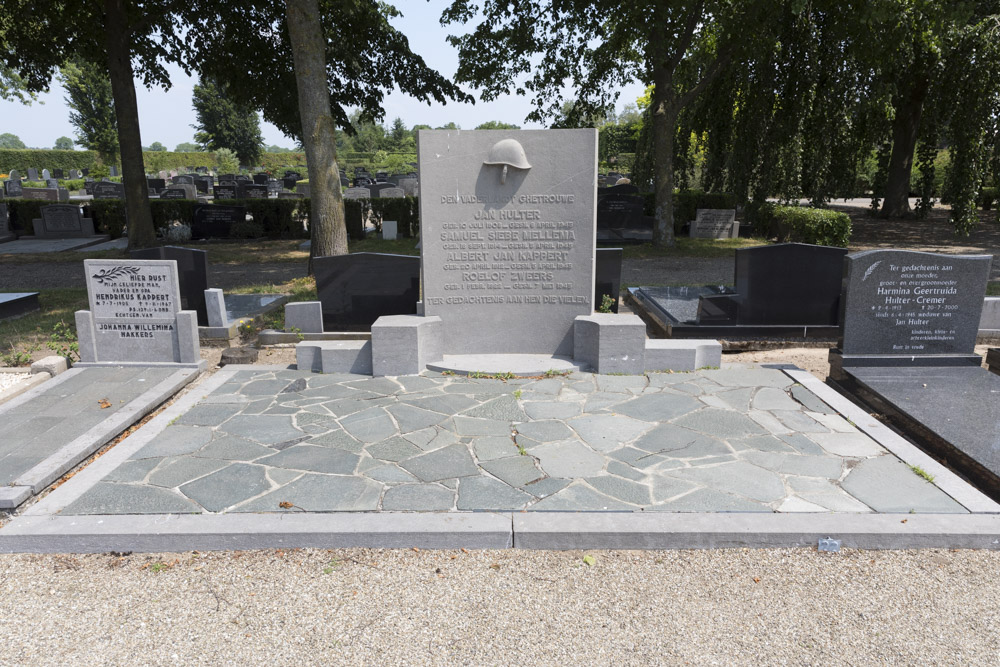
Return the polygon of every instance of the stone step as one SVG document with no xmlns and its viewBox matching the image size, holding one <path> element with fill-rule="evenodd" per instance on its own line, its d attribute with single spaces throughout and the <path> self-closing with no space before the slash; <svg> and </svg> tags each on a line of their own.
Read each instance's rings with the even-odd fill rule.
<svg viewBox="0 0 1000 667">
<path fill-rule="evenodd" d="M 324 373 L 348 373 L 372 375 L 372 345 L 370 340 L 334 340 L 332 341 L 304 341 L 296 344 L 296 361 L 298 369 Z"/>
</svg>

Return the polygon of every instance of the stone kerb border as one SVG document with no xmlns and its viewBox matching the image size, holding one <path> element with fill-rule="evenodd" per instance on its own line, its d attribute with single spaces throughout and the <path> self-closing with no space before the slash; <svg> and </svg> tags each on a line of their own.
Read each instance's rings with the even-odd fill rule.
<svg viewBox="0 0 1000 667">
<path fill-rule="evenodd" d="M 285 370 L 285 366 L 227 366 L 158 415 L 143 428 L 0 530 L 0 552 L 61 552 L 152 551 L 313 547 L 525 548 L 536 549 L 616 548 L 627 549 L 808 547 L 827 537 L 841 540 L 843 547 L 869 549 L 934 548 L 1000 548 L 1000 506 L 968 485 L 905 441 L 888 443 L 884 439 L 889 430 L 868 424 L 856 413 L 862 411 L 809 374 L 789 365 L 780 368 L 850 419 L 906 462 L 916 461 L 935 476 L 937 485 L 972 512 L 968 515 L 902 514 L 625 513 L 613 512 L 328 513 L 321 514 L 59 516 L 59 512 L 162 431 L 174 419 L 241 370 Z"/>
</svg>

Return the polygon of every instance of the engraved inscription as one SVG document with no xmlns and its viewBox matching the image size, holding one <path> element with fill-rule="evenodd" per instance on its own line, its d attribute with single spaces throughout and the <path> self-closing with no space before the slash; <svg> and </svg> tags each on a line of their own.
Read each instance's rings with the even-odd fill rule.
<svg viewBox="0 0 1000 667">
<path fill-rule="evenodd" d="M 886 268 L 889 274 L 879 281 L 876 290 L 877 298 L 871 308 L 873 316 L 884 324 L 898 330 L 899 334 L 892 337 L 902 342 L 892 345 L 892 350 L 898 352 L 923 352 L 930 341 L 950 342 L 955 340 L 957 331 L 951 319 L 960 306 L 953 299 L 958 293 L 958 281 L 952 276 L 953 266 L 944 263 L 900 265 L 890 263 Z"/>
</svg>

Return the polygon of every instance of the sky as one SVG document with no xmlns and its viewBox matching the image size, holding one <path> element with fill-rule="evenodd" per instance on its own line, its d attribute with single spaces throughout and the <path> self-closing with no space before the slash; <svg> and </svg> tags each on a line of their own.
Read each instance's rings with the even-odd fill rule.
<svg viewBox="0 0 1000 667">
<path fill-rule="evenodd" d="M 409 128 L 416 124 L 439 126 L 453 122 L 469 130 L 486 121 L 498 120 L 530 128 L 543 127 L 523 121 L 532 108 L 528 98 L 509 96 L 487 103 L 481 102 L 473 89 L 476 104 L 426 104 L 397 91 L 386 94 L 383 104 L 386 125 L 399 116 Z M 136 87 L 142 143 L 146 146 L 158 141 L 172 151 L 177 144 L 193 141 L 195 117 L 191 102 L 195 79 L 188 76 L 178 67 L 170 66 L 172 87 L 167 91 L 157 88 L 148 90 L 137 80 Z M 449 0 L 405 0 L 394 3 L 405 15 L 392 20 L 393 25 L 409 38 L 411 50 L 423 57 L 429 66 L 449 77 L 454 75 L 458 63 L 457 52 L 446 40 L 447 35 L 466 31 L 462 26 L 440 27 L 439 18 Z M 0 133 L 15 133 L 28 147 L 51 148 L 59 136 L 75 137 L 74 129 L 68 119 L 69 111 L 64 101 L 65 93 L 57 80 L 53 80 L 50 92 L 39 96 L 39 101 L 27 106 L 14 102 L 0 101 Z M 264 144 L 292 148 L 295 142 L 269 123 L 261 122 Z M 627 103 L 633 103 L 644 92 L 641 84 L 635 83 L 621 90 L 618 106 L 619 110 Z"/>
</svg>

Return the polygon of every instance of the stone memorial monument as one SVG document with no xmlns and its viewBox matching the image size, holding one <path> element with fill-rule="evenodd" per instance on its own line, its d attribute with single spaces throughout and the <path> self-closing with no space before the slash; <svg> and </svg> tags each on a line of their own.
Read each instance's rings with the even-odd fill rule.
<svg viewBox="0 0 1000 667">
<path fill-rule="evenodd" d="M 12 233 L 9 227 L 9 217 L 6 203 L 0 203 L 0 243 L 16 240 L 16 235 Z"/>
<path fill-rule="evenodd" d="M 180 310 L 180 296 L 176 262 L 168 260 L 84 260 L 90 310 L 76 311 L 76 323 L 79 340 L 80 365 L 86 366 L 178 364 L 187 367 L 206 368 L 206 361 L 201 361 L 196 312 Z"/>
<path fill-rule="evenodd" d="M 739 234 L 739 223 L 735 221 L 735 209 L 697 209 L 696 219 L 690 223 L 689 232 L 689 238 L 709 238 L 713 239 L 732 238 L 737 238 Z"/>
<path fill-rule="evenodd" d="M 97 236 L 92 219 L 83 217 L 80 207 L 75 204 L 54 204 L 40 208 L 41 219 L 33 219 L 33 230 L 35 239 L 82 238 Z"/>
</svg>

